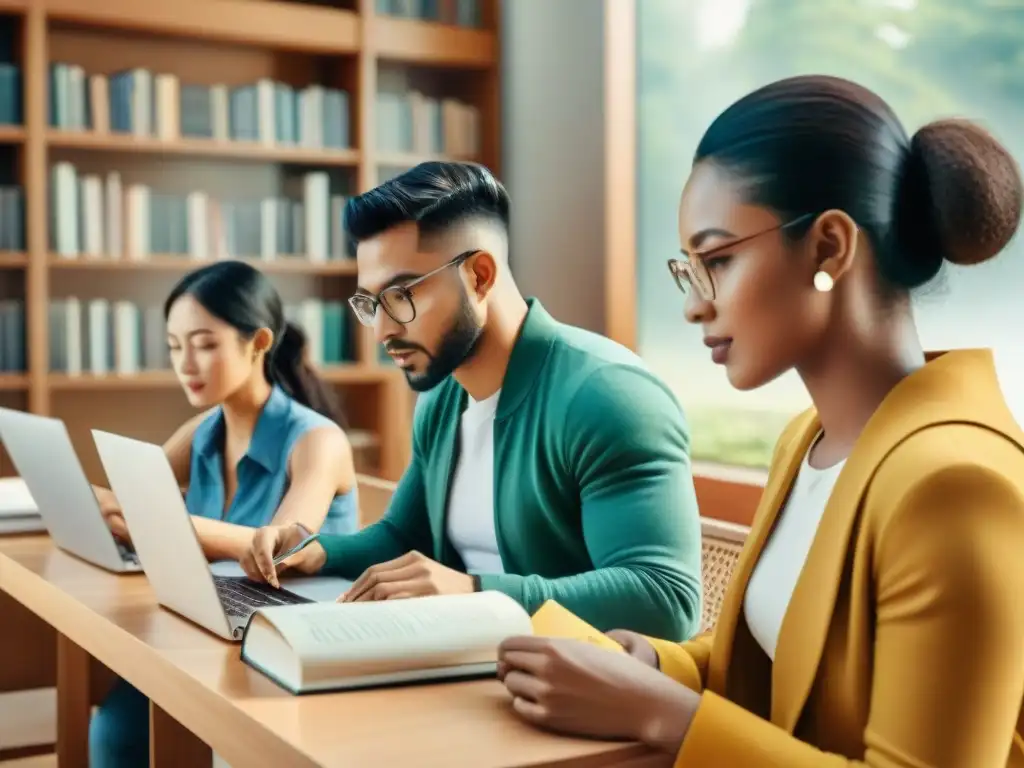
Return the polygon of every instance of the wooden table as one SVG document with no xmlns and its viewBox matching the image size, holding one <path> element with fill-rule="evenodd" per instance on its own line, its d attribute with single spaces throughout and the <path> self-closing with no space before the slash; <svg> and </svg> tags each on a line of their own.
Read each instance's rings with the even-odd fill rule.
<svg viewBox="0 0 1024 768">
<path fill-rule="evenodd" d="M 508 695 L 497 681 L 480 681 L 295 697 L 240 661 L 238 645 L 226 642 L 157 605 L 145 575 L 113 575 L 56 549 L 47 536 L 0 538 L 0 589 L 58 631 L 60 715 L 69 716 L 88 707 L 92 657 L 119 674 L 151 698 L 152 766 L 209 765 L 211 749 L 236 768 L 266 766 L 419 766 L 440 768 L 534 766 L 594 767 L 671 765 L 672 759 L 653 754 L 639 745 L 571 739 L 546 734 L 522 723 L 509 710 Z M 63 729 L 62 768 L 85 766 L 84 733 L 68 733 Z M 18 661 L 6 657 L 0 663 L 6 666 Z"/>
</svg>

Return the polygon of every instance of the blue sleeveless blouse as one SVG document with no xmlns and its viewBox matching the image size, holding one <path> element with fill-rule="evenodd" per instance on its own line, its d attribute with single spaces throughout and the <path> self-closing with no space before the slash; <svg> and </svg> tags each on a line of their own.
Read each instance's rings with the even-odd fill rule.
<svg viewBox="0 0 1024 768">
<path fill-rule="evenodd" d="M 194 433 L 191 450 L 189 483 L 185 501 L 190 514 L 252 527 L 270 524 L 289 486 L 288 461 L 293 445 L 310 429 L 335 424 L 331 420 L 292 399 L 276 385 L 259 417 L 247 451 L 237 466 L 237 489 L 229 509 L 224 512 L 225 490 L 223 466 L 224 422 L 221 407 L 201 423 Z M 351 533 L 358 529 L 358 506 L 357 491 L 354 487 L 349 493 L 334 497 L 321 529 L 323 533 Z"/>
</svg>

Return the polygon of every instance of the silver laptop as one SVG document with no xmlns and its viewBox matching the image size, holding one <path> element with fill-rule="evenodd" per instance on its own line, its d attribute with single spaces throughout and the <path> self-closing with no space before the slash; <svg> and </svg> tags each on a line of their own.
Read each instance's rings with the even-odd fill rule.
<svg viewBox="0 0 1024 768">
<path fill-rule="evenodd" d="M 62 549 L 84 560 L 114 572 L 139 572 L 141 567 L 135 552 L 113 535 L 103 518 L 100 506 L 78 458 L 65 425 L 62 420 L 0 407 L 0 438 L 38 507 L 39 513 L 54 543 Z"/>
<path fill-rule="evenodd" d="M 250 616 L 260 607 L 313 602 L 308 598 L 283 588 L 278 589 L 237 576 L 214 575 L 200 545 L 171 467 L 161 446 L 98 430 L 92 430 L 95 443 L 113 490 L 121 504 L 124 517 L 140 560 L 158 601 L 163 606 L 227 640 L 239 641 Z"/>
</svg>

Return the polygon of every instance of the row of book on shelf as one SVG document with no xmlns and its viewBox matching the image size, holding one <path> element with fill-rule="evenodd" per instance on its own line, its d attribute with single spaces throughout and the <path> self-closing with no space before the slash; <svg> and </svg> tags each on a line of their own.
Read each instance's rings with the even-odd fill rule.
<svg viewBox="0 0 1024 768">
<path fill-rule="evenodd" d="M 349 258 L 351 249 L 342 224 L 346 196 L 331 193 L 329 173 L 314 171 L 284 179 L 283 195 L 243 199 L 217 199 L 200 189 L 183 194 L 156 190 L 146 185 L 124 182 L 119 172 L 80 175 L 72 162 L 55 162 L 51 170 L 50 240 L 52 250 L 63 258 L 102 258 L 143 260 L 154 254 L 179 255 L 195 259 L 250 257 L 271 261 L 280 258 L 304 258 L 316 263 Z"/>
<path fill-rule="evenodd" d="M 267 78 L 234 87 L 223 84 L 183 84 L 175 74 L 157 73 L 142 67 L 108 74 L 88 74 L 80 65 L 58 62 L 50 65 L 50 125 L 57 129 L 126 134 L 172 141 L 183 137 L 230 141 L 254 142 L 270 147 L 281 145 L 312 149 L 345 149 L 351 147 L 349 92 L 316 84 L 299 88 Z"/>
<path fill-rule="evenodd" d="M 482 26 L 481 0 L 375 0 L 375 13 L 428 21 L 433 21 L 451 25 L 477 28 Z"/>
<path fill-rule="evenodd" d="M 51 126 L 65 130 L 91 131 L 100 134 L 117 133 L 173 141 L 181 137 L 256 143 L 268 147 L 287 146 L 311 149 L 347 149 L 351 146 L 349 93 L 315 84 L 301 89 L 266 78 L 243 86 L 180 84 L 177 76 L 138 68 L 109 75 L 87 74 L 79 65 L 56 63 L 51 65 Z M 378 150 L 474 156 L 480 151 L 480 109 L 454 98 L 434 98 L 414 89 L 401 93 L 381 92 L 376 95 Z"/>
<path fill-rule="evenodd" d="M 171 366 L 162 306 L 157 305 L 142 307 L 128 300 L 91 299 L 85 300 L 70 296 L 51 301 L 48 307 L 49 335 L 49 365 L 51 371 L 75 375 L 86 373 L 97 375 L 111 374 L 128 375 L 147 370 L 166 370 Z M 285 306 L 285 316 L 303 330 L 307 337 L 307 358 L 312 365 L 322 367 L 354 361 L 354 354 L 347 308 L 342 301 L 308 298 Z M 7 316 L 0 301 L 0 326 L 4 343 L 1 357 L 6 361 L 8 353 Z M 23 305 L 20 305 L 20 345 L 17 352 L 22 367 L 11 370 L 24 370 Z"/>
<path fill-rule="evenodd" d="M 376 149 L 386 152 L 405 152 L 425 154 L 444 154 L 456 157 L 477 157 L 480 153 L 481 118 L 479 108 L 452 98 L 438 99 L 427 96 L 415 89 L 401 93 L 379 92 L 376 96 Z"/>
</svg>

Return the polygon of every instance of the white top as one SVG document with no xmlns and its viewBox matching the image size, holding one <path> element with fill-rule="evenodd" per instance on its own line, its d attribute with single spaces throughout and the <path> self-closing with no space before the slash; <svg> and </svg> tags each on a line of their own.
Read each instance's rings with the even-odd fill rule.
<svg viewBox="0 0 1024 768">
<path fill-rule="evenodd" d="M 467 406 L 461 417 L 460 430 L 459 457 L 450 488 L 447 515 L 447 531 L 449 540 L 459 553 L 468 572 L 473 573 L 503 573 L 504 569 L 497 547 L 494 518 L 494 422 L 500 390 L 493 395 L 478 402 L 469 397 Z"/>
<path fill-rule="evenodd" d="M 845 460 L 825 469 L 816 469 L 810 466 L 806 455 L 784 507 L 780 512 L 773 531 L 751 575 L 744 600 L 745 618 L 753 636 L 771 660 L 774 661 L 777 642 L 783 619 L 807 557 L 826 505 Z"/>
</svg>

